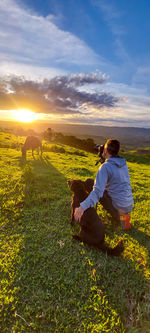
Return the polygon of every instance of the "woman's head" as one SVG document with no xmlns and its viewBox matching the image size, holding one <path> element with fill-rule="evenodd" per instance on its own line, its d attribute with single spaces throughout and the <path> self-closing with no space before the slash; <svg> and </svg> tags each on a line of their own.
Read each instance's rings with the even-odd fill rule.
<svg viewBox="0 0 150 333">
<path fill-rule="evenodd" d="M 120 142 L 118 140 L 114 139 L 108 139 L 105 144 L 104 148 L 105 148 L 106 151 L 107 149 L 107 153 L 113 157 L 117 156 L 120 148 Z"/>
</svg>

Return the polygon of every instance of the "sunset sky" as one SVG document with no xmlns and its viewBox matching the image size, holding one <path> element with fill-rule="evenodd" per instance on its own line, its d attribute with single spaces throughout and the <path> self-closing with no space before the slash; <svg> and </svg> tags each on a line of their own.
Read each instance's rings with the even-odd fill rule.
<svg viewBox="0 0 150 333">
<path fill-rule="evenodd" d="M 129 126 L 150 128 L 150 0 L 37 0 L 0 0 L 0 120 L 9 120 L 30 121 L 35 119 L 67 123 L 92 124 L 111 126 Z"/>
</svg>

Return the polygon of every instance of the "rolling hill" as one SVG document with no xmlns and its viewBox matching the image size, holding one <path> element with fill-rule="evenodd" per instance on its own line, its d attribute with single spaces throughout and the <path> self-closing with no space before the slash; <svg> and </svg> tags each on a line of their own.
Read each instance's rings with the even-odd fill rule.
<svg viewBox="0 0 150 333">
<path fill-rule="evenodd" d="M 93 125 L 82 125 L 68 124 L 58 123 L 50 122 L 52 123 L 42 122 L 36 122 L 28 124 L 23 124 L 15 122 L 6 122 L 0 121 L 0 128 L 5 130 L 10 129 L 16 133 L 21 134 L 21 130 L 31 129 L 38 133 L 42 132 L 50 127 L 53 131 L 58 132 L 69 135 L 74 135 L 80 138 L 89 138 L 89 137 L 94 139 L 95 143 L 105 142 L 106 139 L 111 138 L 116 138 L 121 141 L 121 145 L 124 145 L 130 148 L 149 147 L 150 145 L 150 130 L 149 128 L 123 127 L 112 127 Z"/>
<path fill-rule="evenodd" d="M 123 237 L 125 249 L 121 257 L 111 258 L 101 252 L 72 240 L 72 233 L 80 228 L 77 223 L 72 229 L 70 225 L 70 210 L 71 194 L 67 185 L 67 179 L 79 178 L 84 180 L 89 177 L 94 178 L 98 169 L 95 167 L 96 155 L 78 150 L 72 147 L 45 142 L 46 149 L 42 157 L 36 154 L 34 160 L 29 150 L 26 161 L 22 159 L 18 143 L 18 137 L 9 133 L 0 133 L 1 144 L 0 149 L 0 230 L 1 234 L 0 243 L 0 270 L 1 274 L 0 311 L 0 332 L 35 332 L 39 333 L 70 332 L 86 332 L 129 333 L 133 332 L 148 333 L 150 326 L 149 302 L 150 298 L 150 264 L 149 260 L 150 250 L 150 199 L 149 195 L 150 181 L 150 170 L 147 161 L 141 162 L 128 162 L 134 201 L 134 208 L 132 212 L 132 230 L 126 232 L 122 230 L 120 226 L 112 225 L 110 216 L 98 205 L 98 213 L 105 226 L 107 244 L 114 247 L 119 239 Z"/>
</svg>

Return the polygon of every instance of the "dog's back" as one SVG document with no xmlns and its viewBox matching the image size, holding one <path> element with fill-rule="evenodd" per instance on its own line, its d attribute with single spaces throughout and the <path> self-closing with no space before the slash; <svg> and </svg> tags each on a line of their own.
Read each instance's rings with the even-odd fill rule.
<svg viewBox="0 0 150 333">
<path fill-rule="evenodd" d="M 73 235 L 73 238 L 79 241 L 81 241 L 91 246 L 93 246 L 103 251 L 103 252 L 113 256 L 117 256 L 121 254 L 121 253 L 124 249 L 122 240 L 119 241 L 116 247 L 112 249 L 106 245 L 104 240 L 105 236 L 104 226 L 99 217 L 95 209 L 91 207 L 86 210 L 83 214 L 79 223 L 80 223 L 81 228 L 80 229 L 79 237 L 78 235 Z M 78 180 L 73 180 L 75 181 L 68 181 L 68 183 L 69 187 L 74 194 L 73 193 L 72 200 L 72 206 L 73 208 L 72 213 L 72 217 L 74 221 L 74 214 L 75 208 L 79 207 L 81 202 L 85 200 L 88 195 L 86 191 L 85 192 L 85 187 L 82 181 Z"/>
<path fill-rule="evenodd" d="M 101 221 L 95 209 L 91 207 L 92 208 L 89 208 L 85 211 L 84 212 L 79 223 L 81 227 L 80 234 L 80 236 L 82 236 L 83 241 L 89 244 L 90 245 L 94 245 L 98 244 L 104 240 L 104 226 Z M 72 212 L 71 217 L 73 223 L 74 220 L 74 214 L 75 208 L 79 207 L 81 202 L 87 198 L 88 194 L 85 190 L 85 185 L 83 181 L 77 180 L 75 180 L 71 182 L 67 182 L 70 188 L 73 192 L 72 199 Z"/>
<path fill-rule="evenodd" d="M 95 246 L 103 242 L 105 233 L 104 230 L 104 226 L 101 221 L 95 209 L 91 207 L 92 208 L 89 208 L 85 211 L 84 212 L 81 218 L 80 224 L 83 231 L 87 231 L 84 233 L 83 234 L 81 229 L 80 234 L 80 236 L 81 234 L 84 242 L 94 246 L 95 244 Z"/>
</svg>

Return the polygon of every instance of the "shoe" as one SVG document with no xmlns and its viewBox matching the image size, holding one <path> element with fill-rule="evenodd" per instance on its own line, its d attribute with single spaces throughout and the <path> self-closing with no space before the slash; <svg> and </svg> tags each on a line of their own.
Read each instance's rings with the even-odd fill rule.
<svg viewBox="0 0 150 333">
<path fill-rule="evenodd" d="M 124 215 L 120 215 L 121 228 L 124 230 L 130 230 L 131 228 L 131 223 L 130 222 L 131 218 L 130 214 L 126 214 Z"/>
</svg>

